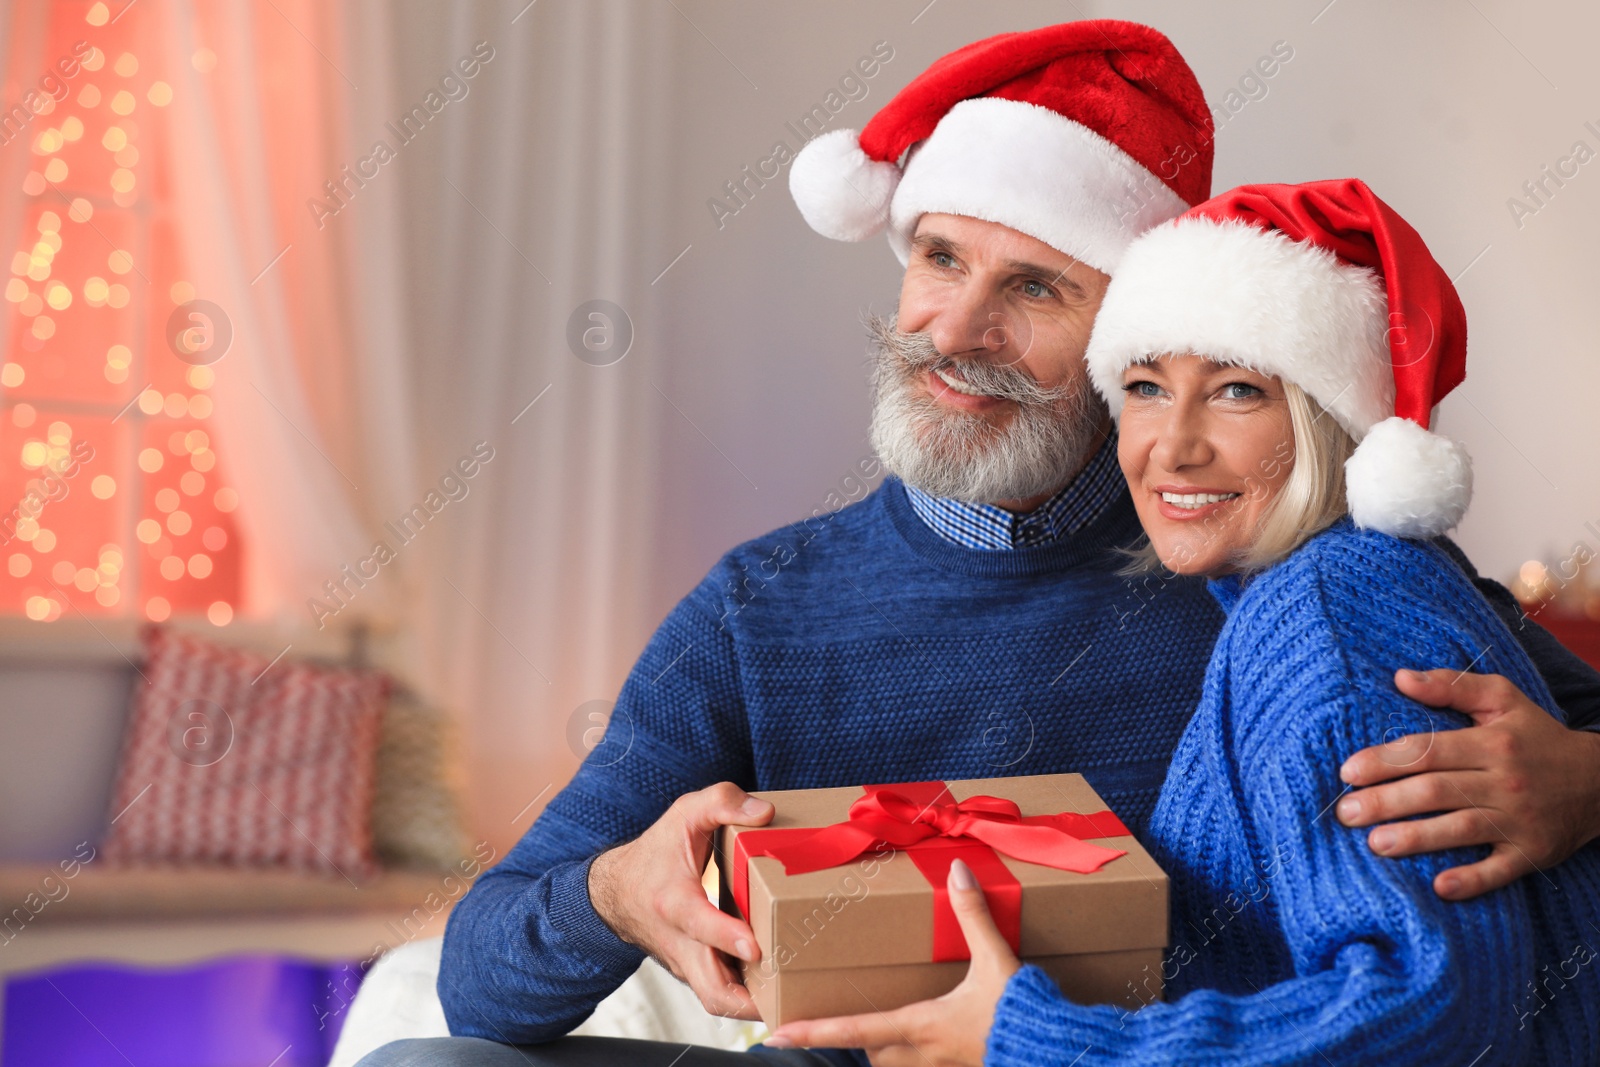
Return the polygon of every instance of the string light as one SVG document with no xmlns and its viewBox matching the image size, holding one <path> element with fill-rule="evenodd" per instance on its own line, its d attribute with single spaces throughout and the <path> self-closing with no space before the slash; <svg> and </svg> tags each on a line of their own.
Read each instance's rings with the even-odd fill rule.
<svg viewBox="0 0 1600 1067">
<path fill-rule="evenodd" d="M 146 38 L 143 8 L 113 12 L 111 3 L 97 0 L 84 6 L 53 5 L 46 40 L 75 40 L 84 24 L 102 28 L 83 56 L 73 92 L 39 99 L 26 140 L 25 159 L 13 173 L 26 199 L 16 202 L 25 215 L 0 231 L 21 234 L 1 278 L 15 346 L 0 363 L 0 412 L 14 429 L 0 464 L 15 463 L 12 485 L 49 496 L 52 476 L 73 479 L 70 505 L 53 498 L 35 515 L 18 515 L 0 581 L 0 609 L 49 623 L 74 610 L 105 614 L 132 613 L 160 623 L 181 612 L 203 613 L 213 626 L 232 623 L 239 546 L 229 526 L 239 495 L 223 482 L 211 436 L 195 424 L 214 416 L 215 370 L 169 360 L 161 344 L 130 340 L 146 321 L 162 322 L 172 306 L 197 299 L 194 283 L 173 277 L 183 262 L 169 219 L 176 211 L 169 189 L 151 186 L 147 155 L 161 150 L 166 124 L 140 127 L 139 108 L 167 108 L 176 98 L 158 55 L 143 57 L 125 46 Z M 42 420 L 26 390 L 65 400 L 71 417 L 47 405 Z M 188 60 L 202 75 L 216 68 L 217 54 L 201 47 Z M 149 213 L 122 212 L 142 199 L 154 199 Z M 102 308 L 138 310 L 139 318 L 104 315 Z M 63 257 L 71 240 L 88 241 Z M 120 531 L 87 539 L 93 529 Z M 137 394 L 123 391 L 142 378 Z M 99 340 L 104 361 L 92 358 Z M 128 448 L 136 462 L 122 466 Z M 167 583 L 157 596 L 152 581 Z"/>
</svg>

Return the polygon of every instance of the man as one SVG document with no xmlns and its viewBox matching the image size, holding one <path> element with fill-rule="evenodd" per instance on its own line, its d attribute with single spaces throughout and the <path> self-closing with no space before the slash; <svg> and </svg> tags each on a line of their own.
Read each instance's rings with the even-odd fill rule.
<svg viewBox="0 0 1600 1067">
<path fill-rule="evenodd" d="M 858 137 L 844 130 L 816 139 L 792 164 L 791 187 L 809 223 L 830 236 L 859 240 L 884 228 L 906 268 L 896 321 L 877 324 L 873 443 L 893 477 L 862 503 L 734 548 L 662 623 L 621 692 L 607 737 L 507 858 L 477 883 L 450 919 L 438 987 L 455 1039 L 390 1047 L 368 1063 L 747 1063 L 734 1054 L 618 1042 L 551 1042 L 570 1031 L 650 953 L 689 984 L 710 1012 L 749 1018 L 754 1010 L 729 958 L 756 959 L 750 928 L 707 902 L 700 881 L 717 826 L 765 822 L 772 808 L 744 791 L 1080 771 L 1137 833 L 1145 823 L 1189 714 L 1222 616 L 1198 582 L 1123 580 L 1117 551 L 1141 533 L 1119 473 L 1109 415 L 1088 390 L 1082 356 L 1107 281 L 1131 238 L 1209 196 L 1212 124 L 1195 77 L 1164 36 L 1132 23 L 1087 21 L 983 40 L 942 59 L 893 99 Z M 1352 758 L 1345 779 L 1361 784 L 1412 771 L 1403 781 L 1358 793 L 1351 823 L 1446 811 L 1437 818 L 1390 827 L 1389 854 L 1505 839 L 1524 861 L 1490 860 L 1458 872 L 1453 895 L 1469 894 L 1566 855 L 1599 831 L 1600 737 L 1561 729 L 1522 696 L 1489 679 L 1407 681 L 1408 694 L 1500 720 L 1406 749 L 1397 768 L 1372 751 Z M 1575 725 L 1600 720 L 1600 680 L 1519 614 L 1503 588 L 1482 582 L 1529 649 Z M 850 1052 L 761 1051 L 783 1063 L 858 1062 Z"/>
</svg>

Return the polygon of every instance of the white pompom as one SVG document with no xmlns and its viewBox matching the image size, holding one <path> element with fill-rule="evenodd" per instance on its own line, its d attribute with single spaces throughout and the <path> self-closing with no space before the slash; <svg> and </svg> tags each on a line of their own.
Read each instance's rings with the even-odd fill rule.
<svg viewBox="0 0 1600 1067">
<path fill-rule="evenodd" d="M 1346 492 L 1351 516 L 1356 525 L 1407 538 L 1429 538 L 1443 533 L 1460 524 L 1472 496 L 1471 458 L 1461 444 L 1426 430 L 1409 419 L 1390 417 L 1370 429 L 1346 464 Z"/>
<path fill-rule="evenodd" d="M 859 241 L 878 233 L 888 224 L 890 205 L 901 174 L 895 164 L 871 160 L 859 146 L 857 130 L 841 129 L 824 134 L 808 142 L 791 162 L 789 177 L 790 192 L 807 223 L 820 234 L 836 240 Z"/>
</svg>

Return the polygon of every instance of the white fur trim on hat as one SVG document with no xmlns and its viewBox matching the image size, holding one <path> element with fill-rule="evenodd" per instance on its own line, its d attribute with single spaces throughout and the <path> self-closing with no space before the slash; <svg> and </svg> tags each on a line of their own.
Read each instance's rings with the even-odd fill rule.
<svg viewBox="0 0 1600 1067">
<path fill-rule="evenodd" d="M 1122 374 L 1129 365 L 1165 354 L 1200 354 L 1294 382 L 1316 400 L 1357 440 L 1394 411 L 1394 381 L 1387 339 L 1387 300 L 1382 280 L 1371 270 L 1343 263 L 1328 251 L 1243 222 L 1220 222 L 1198 217 L 1181 219 L 1151 231 L 1129 248 L 1098 312 L 1086 356 L 1092 380 L 1116 415 L 1123 405 Z"/>
<path fill-rule="evenodd" d="M 926 213 L 950 213 L 999 223 L 1035 238 L 1103 272 L 1114 274 L 1129 243 L 1146 230 L 1183 213 L 1190 205 L 1110 140 L 1046 107 L 997 97 L 979 97 L 958 102 L 944 115 L 931 135 L 911 150 L 890 209 L 890 243 L 900 261 L 906 264 L 917 221 Z"/>
<path fill-rule="evenodd" d="M 1411 420 L 1392 416 L 1372 427 L 1346 463 L 1346 493 L 1351 517 L 1358 526 L 1408 538 L 1431 538 L 1458 526 L 1470 503 L 1473 483 L 1471 459 L 1462 444 L 1425 429 Z"/>
<path fill-rule="evenodd" d="M 900 169 L 893 163 L 874 161 L 859 147 L 857 130 L 841 129 L 822 134 L 806 144 L 790 164 L 789 189 L 804 219 L 815 231 L 836 240 L 860 241 L 880 232 L 888 222 L 890 205 L 900 178 Z"/>
</svg>

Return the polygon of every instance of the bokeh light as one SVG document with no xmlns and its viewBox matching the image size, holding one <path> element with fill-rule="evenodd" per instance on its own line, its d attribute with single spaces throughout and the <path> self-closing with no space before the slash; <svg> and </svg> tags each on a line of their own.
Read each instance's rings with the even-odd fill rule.
<svg viewBox="0 0 1600 1067">
<path fill-rule="evenodd" d="M 166 46 L 145 6 L 97 2 L 49 5 L 43 32 L 13 46 L 13 55 L 48 70 L 59 55 L 80 57 L 64 91 L 42 99 L 24 133 L 12 146 L 16 164 L 0 180 L 13 182 L 0 232 L 15 243 L 0 249 L 0 312 L 8 332 L 0 360 L 0 513 L 15 512 L 0 531 L 0 612 L 45 623 L 74 616 L 120 616 L 162 621 L 185 615 L 228 626 L 238 609 L 243 546 L 231 514 L 240 503 L 208 425 L 217 416 L 214 368 L 189 365 L 171 355 L 161 330 L 176 305 L 194 299 L 196 285 L 182 255 L 183 204 L 176 199 L 166 150 L 176 93 L 192 72 L 169 67 Z M 216 53 L 204 48 L 175 59 L 205 74 L 216 66 Z"/>
</svg>

